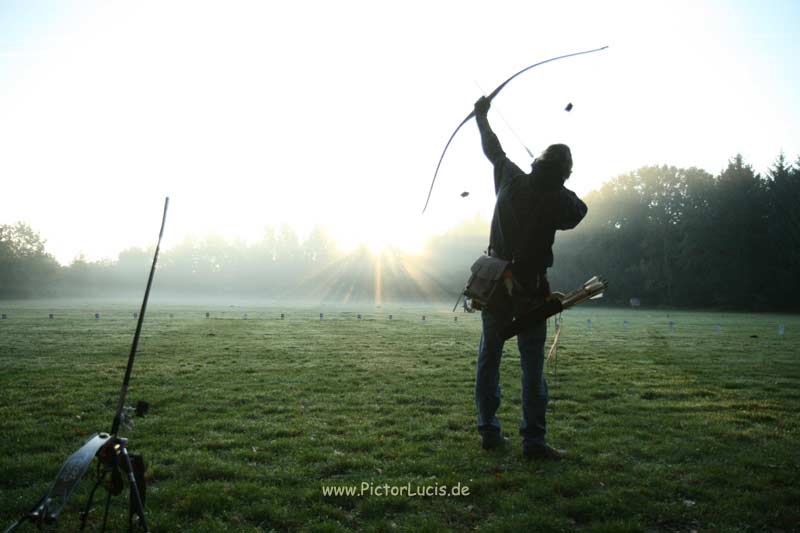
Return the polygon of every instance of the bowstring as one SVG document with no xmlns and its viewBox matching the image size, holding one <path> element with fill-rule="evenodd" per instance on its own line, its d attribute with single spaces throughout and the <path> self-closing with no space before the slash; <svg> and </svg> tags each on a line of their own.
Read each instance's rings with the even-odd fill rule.
<svg viewBox="0 0 800 533">
<path fill-rule="evenodd" d="M 535 160 L 535 155 L 531 151 L 521 137 L 514 129 L 497 106 L 493 105 L 494 110 L 501 119 L 507 128 L 526 151 L 531 158 Z M 485 92 L 477 81 L 473 80 L 475 84 L 483 95 L 486 96 Z"/>
<path fill-rule="evenodd" d="M 547 361 L 549 367 L 552 358 L 553 374 L 553 383 L 555 389 L 558 385 L 558 375 L 557 371 L 558 365 L 558 342 L 559 342 L 562 329 L 563 318 L 561 313 L 558 313 L 554 318 L 554 324 L 556 328 L 552 345 L 545 360 Z M 554 415 L 556 410 L 555 403 L 552 404 L 552 411 Z"/>
</svg>

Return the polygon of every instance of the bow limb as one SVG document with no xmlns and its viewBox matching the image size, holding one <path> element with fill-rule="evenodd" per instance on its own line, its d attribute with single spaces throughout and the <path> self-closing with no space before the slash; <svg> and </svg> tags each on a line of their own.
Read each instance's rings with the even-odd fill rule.
<svg viewBox="0 0 800 533">
<path fill-rule="evenodd" d="M 608 45 L 600 48 L 567 54 L 551 58 L 531 65 L 515 73 L 498 86 L 487 98 L 490 101 L 499 94 L 500 91 L 512 80 L 521 74 L 535 67 L 554 61 L 570 57 L 597 52 L 607 49 Z M 465 123 L 475 116 L 474 109 L 457 127 L 451 135 L 446 144 L 438 162 L 426 200 L 422 213 L 424 214 L 429 202 L 438 172 L 447 149 L 451 143 L 456 134 Z"/>
<path fill-rule="evenodd" d="M 572 53 L 551 58 L 534 64 L 524 68 L 511 76 L 497 87 L 487 98 L 490 101 L 512 80 L 519 75 L 533 68 L 547 63 L 566 58 L 581 55 L 592 53 L 604 50 L 608 48 L 608 45 L 600 48 L 584 51 Z"/>
<path fill-rule="evenodd" d="M 453 132 L 447 142 L 442 152 L 436 168 L 430 188 L 426 200 L 425 205 L 421 213 L 424 214 L 429 202 L 438 172 L 447 149 L 451 143 L 456 134 L 464 124 L 465 124 L 476 115 L 474 110 L 465 118 L 461 122 Z"/>
</svg>

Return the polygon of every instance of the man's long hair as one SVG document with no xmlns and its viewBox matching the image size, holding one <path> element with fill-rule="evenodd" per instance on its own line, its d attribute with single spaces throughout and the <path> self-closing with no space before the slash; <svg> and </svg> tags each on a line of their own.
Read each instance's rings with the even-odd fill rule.
<svg viewBox="0 0 800 533">
<path fill-rule="evenodd" d="M 532 167 L 531 175 L 537 185 L 547 189 L 556 189 L 561 187 L 566 179 L 570 176 L 572 169 L 572 158 L 570 148 L 564 144 L 554 144 L 547 147 L 533 162 Z"/>
</svg>

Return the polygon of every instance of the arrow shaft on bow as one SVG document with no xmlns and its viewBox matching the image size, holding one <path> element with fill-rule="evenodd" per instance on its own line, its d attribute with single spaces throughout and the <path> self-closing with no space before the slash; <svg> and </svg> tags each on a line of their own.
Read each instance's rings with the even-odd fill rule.
<svg viewBox="0 0 800 533">
<path fill-rule="evenodd" d="M 495 106 L 495 111 L 505 124 L 509 130 L 519 142 L 531 158 L 534 160 L 535 156 L 521 137 L 515 130 L 510 123 L 499 109 Z M 475 82 L 480 91 L 485 95 L 485 92 L 481 86 L 476 82 Z"/>
</svg>

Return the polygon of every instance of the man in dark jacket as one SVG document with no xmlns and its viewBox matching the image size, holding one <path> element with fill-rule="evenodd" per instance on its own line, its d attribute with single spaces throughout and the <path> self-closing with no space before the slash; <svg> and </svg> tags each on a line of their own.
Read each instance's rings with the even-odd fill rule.
<svg viewBox="0 0 800 533">
<path fill-rule="evenodd" d="M 585 216 L 588 208 L 574 193 L 564 187 L 564 182 L 571 175 L 572 161 L 570 149 L 564 144 L 550 145 L 533 163 L 531 172 L 526 174 L 507 157 L 489 124 L 487 116 L 491 102 L 483 96 L 475 105 L 476 119 L 481 136 L 483 151 L 493 165 L 496 201 L 490 232 L 490 255 L 512 261 L 513 283 L 508 305 L 503 308 L 482 311 L 483 328 L 479 349 L 475 390 L 479 431 L 483 448 L 492 449 L 505 443 L 496 414 L 501 400 L 499 369 L 504 342 L 500 332 L 518 315 L 550 295 L 545 271 L 553 264 L 552 247 L 556 231 L 574 228 Z M 546 320 L 530 325 L 517 335 L 522 374 L 522 418 L 520 429 L 524 456 L 535 458 L 561 459 L 564 453 L 549 446 L 545 440 L 546 430 L 547 387 L 543 370 Z"/>
</svg>

